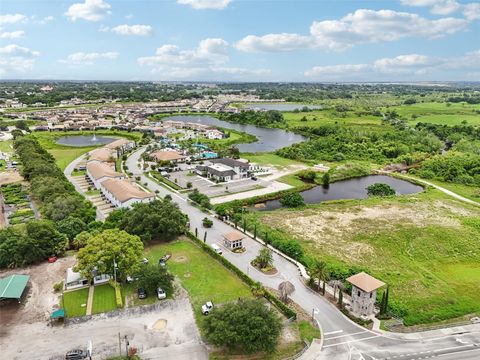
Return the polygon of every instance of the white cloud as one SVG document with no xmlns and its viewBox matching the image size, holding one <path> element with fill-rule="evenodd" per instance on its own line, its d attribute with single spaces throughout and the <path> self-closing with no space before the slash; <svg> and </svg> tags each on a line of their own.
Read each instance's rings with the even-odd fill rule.
<svg viewBox="0 0 480 360">
<path fill-rule="evenodd" d="M 333 79 L 352 80 L 353 78 L 370 79 L 381 79 L 388 75 L 388 79 L 395 78 L 402 80 L 409 78 L 417 79 L 417 76 L 428 74 L 436 74 L 438 81 L 441 77 L 450 76 L 454 71 L 463 70 L 480 71 L 480 50 L 465 53 L 463 56 L 445 58 L 435 57 L 417 54 L 410 54 L 402 55 L 392 58 L 382 58 L 377 60 L 370 64 L 352 64 L 340 65 L 318 66 L 304 72 L 304 76 L 316 79 Z"/>
<path fill-rule="evenodd" d="M 462 12 L 467 19 L 471 21 L 480 19 L 480 3 L 471 3 L 463 6 L 463 8 Z"/>
<path fill-rule="evenodd" d="M 138 63 L 141 65 L 146 65 L 154 67 L 168 66 L 169 64 L 188 66 L 199 65 L 208 65 L 223 64 L 228 60 L 227 49 L 228 44 L 225 40 L 217 38 L 209 38 L 201 41 L 196 49 L 190 50 L 182 50 L 176 45 L 167 44 L 157 48 L 155 56 L 143 57 L 138 58 Z"/>
<path fill-rule="evenodd" d="M 23 31 L 14 31 L 10 32 L 0 32 L 0 39 L 11 39 L 23 37 L 25 34 L 25 32 Z"/>
<path fill-rule="evenodd" d="M 440 15 L 444 15 L 451 14 L 456 12 L 460 12 L 464 15 L 467 20 L 471 21 L 475 20 L 480 19 L 480 3 L 470 3 L 462 4 L 455 0 L 399 0 L 404 5 L 416 7 L 430 7 L 430 11 L 434 14 Z"/>
<path fill-rule="evenodd" d="M 141 57 L 137 59 L 138 65 L 150 67 L 153 74 L 160 76 L 162 80 L 188 79 L 205 80 L 220 80 L 233 79 L 231 80 L 257 79 L 270 73 L 269 69 L 251 69 L 227 66 L 229 60 L 228 51 L 228 44 L 225 40 L 218 38 L 208 38 L 199 42 L 197 48 L 184 50 L 175 45 L 169 44 L 164 45 L 158 48 L 153 56 Z"/>
<path fill-rule="evenodd" d="M 133 18 L 133 14 L 129 14 L 125 16 L 125 19 L 132 19 Z"/>
<path fill-rule="evenodd" d="M 85 0 L 85 3 L 75 3 L 70 6 L 65 14 L 68 17 L 73 21 L 79 19 L 83 19 L 89 21 L 98 21 L 102 20 L 105 16 L 111 13 L 111 5 L 106 2 L 102 0 Z"/>
<path fill-rule="evenodd" d="M 39 56 L 39 52 L 32 50 L 28 48 L 19 46 L 14 44 L 10 44 L 0 48 L 0 73 L 21 73 L 25 72 L 29 70 L 34 66 L 35 58 Z"/>
<path fill-rule="evenodd" d="M 25 22 L 27 19 L 28 18 L 24 15 L 20 14 L 6 14 L 4 15 L 0 15 L 0 25 L 11 24 L 13 24 L 21 22 Z"/>
<path fill-rule="evenodd" d="M 233 0 L 177 0 L 177 3 L 180 4 L 184 5 L 188 5 L 195 9 L 223 9 L 227 7 L 232 1 Z"/>
<path fill-rule="evenodd" d="M 237 49 L 246 52 L 276 52 L 291 51 L 302 48 L 307 48 L 313 45 L 312 37 L 288 33 L 281 33 L 279 34 L 269 34 L 262 36 L 249 35 L 242 39 L 235 45 Z"/>
<path fill-rule="evenodd" d="M 71 65 L 81 66 L 88 65 L 92 65 L 98 60 L 114 60 L 118 58 L 119 54 L 118 52 L 109 52 L 99 53 L 95 52 L 89 53 L 82 52 L 79 52 L 68 55 L 66 59 L 59 60 L 59 62 Z"/>
<path fill-rule="evenodd" d="M 356 73 L 360 73 L 370 69 L 370 66 L 366 64 L 345 64 L 343 65 L 336 65 L 320 66 L 316 66 L 309 70 L 304 73 L 305 76 L 310 77 L 328 76 L 329 77 L 338 75 L 342 75 Z"/>
<path fill-rule="evenodd" d="M 339 20 L 330 20 L 318 22 L 314 22 L 310 28 L 310 32 L 317 42 L 317 46 L 335 50 L 342 50 L 358 44 L 394 41 L 406 37 L 420 37 L 430 39 L 439 38 L 448 34 L 452 34 L 467 28 L 468 23 L 465 19 L 449 18 L 443 18 L 435 20 L 430 20 L 413 13 L 399 12 L 388 10 L 374 10 L 360 9 L 351 13 Z"/>
<path fill-rule="evenodd" d="M 263 36 L 250 35 L 240 40 L 236 45 L 239 50 L 250 52 L 259 51 L 290 51 L 302 48 L 309 48 L 314 47 L 329 50 L 340 51 L 359 44 L 395 41 L 407 37 L 418 37 L 430 39 L 435 39 L 464 30 L 468 27 L 469 21 L 462 19 L 449 17 L 432 20 L 421 17 L 417 14 L 387 10 L 374 10 L 360 9 L 337 20 L 314 21 L 310 27 L 310 36 L 295 34 L 270 34 Z"/>
<path fill-rule="evenodd" d="M 54 16 L 47 16 L 42 19 L 38 21 L 38 23 L 43 25 L 48 23 L 49 22 L 53 21 L 55 19 Z"/>
<path fill-rule="evenodd" d="M 122 24 L 124 25 L 119 25 L 112 28 L 109 30 L 111 31 L 121 35 L 147 36 L 152 34 L 153 28 L 149 25 L 130 25 Z M 102 28 L 101 31 L 105 31 Z"/>
</svg>

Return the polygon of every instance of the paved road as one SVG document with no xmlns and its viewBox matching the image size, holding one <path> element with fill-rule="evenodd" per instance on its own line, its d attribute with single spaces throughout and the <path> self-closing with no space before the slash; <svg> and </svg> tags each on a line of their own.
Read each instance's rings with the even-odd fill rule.
<svg viewBox="0 0 480 360">
<path fill-rule="evenodd" d="M 292 300 L 302 307 L 306 312 L 311 313 L 315 310 L 315 317 L 321 325 L 324 337 L 323 350 L 320 342 L 315 342 L 301 359 L 307 360 L 314 359 L 390 359 L 410 360 L 423 358 L 441 356 L 445 359 L 454 359 L 461 352 L 462 359 L 478 359 L 478 351 L 465 352 L 480 345 L 480 326 L 470 325 L 464 327 L 405 335 L 371 331 L 359 326 L 348 319 L 326 300 L 313 292 L 304 285 L 297 266 L 280 256 L 274 254 L 274 265 L 280 271 L 274 276 L 265 275 L 249 265 L 263 245 L 250 238 L 246 238 L 244 244 L 247 250 L 242 254 L 234 254 L 224 248 L 224 256 L 239 268 L 255 280 L 271 288 L 277 288 L 280 282 L 287 280 L 294 284 L 296 290 L 291 296 Z M 128 169 L 136 176 L 141 176 L 141 183 L 146 185 L 150 190 L 158 191 L 161 196 L 170 195 L 184 213 L 189 215 L 192 232 L 198 228 L 199 238 L 203 237 L 202 219 L 207 216 L 213 221 L 213 227 L 207 231 L 207 244 L 216 243 L 223 247 L 221 243 L 222 235 L 233 230 L 230 226 L 212 216 L 206 214 L 187 202 L 185 198 L 164 188 L 144 175 L 139 163 L 140 156 L 145 149 L 139 149 L 130 156 L 127 161 Z"/>
</svg>

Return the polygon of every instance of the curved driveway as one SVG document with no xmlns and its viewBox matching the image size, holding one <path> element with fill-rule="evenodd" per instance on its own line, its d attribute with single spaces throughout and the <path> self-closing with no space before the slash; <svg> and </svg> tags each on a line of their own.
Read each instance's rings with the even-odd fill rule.
<svg viewBox="0 0 480 360">
<path fill-rule="evenodd" d="M 230 261 L 252 278 L 268 287 L 276 289 L 280 282 L 287 280 L 294 284 L 296 291 L 289 297 L 308 313 L 315 312 L 315 317 L 321 325 L 323 337 L 323 346 L 319 341 L 314 343 L 301 359 L 394 359 L 406 360 L 440 356 L 444 359 L 456 359 L 462 351 L 462 359 L 480 359 L 480 325 L 470 325 L 459 328 L 452 328 L 427 332 L 408 334 L 399 334 L 368 330 L 354 323 L 347 318 L 323 297 L 316 294 L 305 286 L 297 266 L 279 255 L 274 254 L 274 265 L 278 270 L 278 274 L 274 276 L 266 276 L 249 265 L 263 245 L 249 237 L 244 240 L 246 251 L 242 254 L 235 254 L 223 248 L 223 255 Z M 141 183 L 151 190 L 156 191 L 162 196 L 169 194 L 184 213 L 188 214 L 192 231 L 198 229 L 199 237 L 202 238 L 205 230 L 202 225 L 202 219 L 207 216 L 213 221 L 213 227 L 207 230 L 207 244 L 216 243 L 221 246 L 222 234 L 232 231 L 232 227 L 212 216 L 206 214 L 191 204 L 182 196 L 159 185 L 144 174 L 140 164 L 142 154 L 146 148 L 141 148 L 130 155 L 126 163 L 133 176 L 141 176 Z"/>
</svg>

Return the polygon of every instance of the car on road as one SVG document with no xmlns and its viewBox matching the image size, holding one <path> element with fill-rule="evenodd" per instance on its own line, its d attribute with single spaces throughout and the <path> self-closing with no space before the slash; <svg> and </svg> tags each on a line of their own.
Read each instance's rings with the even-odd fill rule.
<svg viewBox="0 0 480 360">
<path fill-rule="evenodd" d="M 258 180 L 258 178 L 254 176 L 253 177 L 252 175 L 251 180 L 256 181 Z"/>
<path fill-rule="evenodd" d="M 214 306 L 212 302 L 210 301 L 209 301 L 203 305 L 202 306 L 201 310 L 203 315 L 207 315 L 212 311 Z"/>
<path fill-rule="evenodd" d="M 145 299 L 147 296 L 147 292 L 146 290 L 142 288 L 138 288 L 137 292 L 139 300 L 140 299 Z"/>
<path fill-rule="evenodd" d="M 223 252 L 221 248 L 216 244 L 212 244 L 210 245 L 211 247 L 217 254 L 222 255 Z"/>
<path fill-rule="evenodd" d="M 79 349 L 75 349 L 75 350 L 68 351 L 65 356 L 65 360 L 81 360 L 86 358 L 87 357 L 87 353 L 83 350 Z"/>
<path fill-rule="evenodd" d="M 471 323 L 474 324 L 480 324 L 480 317 L 474 317 L 470 319 Z"/>
<path fill-rule="evenodd" d="M 53 263 L 57 261 L 57 256 L 55 255 L 51 255 L 48 259 L 48 263 Z"/>
<path fill-rule="evenodd" d="M 158 289 L 157 287 L 157 296 L 159 300 L 166 299 L 166 293 L 163 289 L 159 287 Z"/>
</svg>

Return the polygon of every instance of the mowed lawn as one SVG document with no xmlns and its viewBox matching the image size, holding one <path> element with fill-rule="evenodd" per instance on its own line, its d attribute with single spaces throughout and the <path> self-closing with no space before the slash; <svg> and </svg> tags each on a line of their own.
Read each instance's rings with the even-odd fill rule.
<svg viewBox="0 0 480 360">
<path fill-rule="evenodd" d="M 63 293 L 63 307 L 65 310 L 66 316 L 70 318 L 75 317 L 84 316 L 86 313 L 86 306 L 88 298 L 88 288 L 84 288 L 82 289 Z"/>
<path fill-rule="evenodd" d="M 185 239 L 165 244 L 157 245 L 147 249 L 146 256 L 151 263 L 157 264 L 160 257 L 168 253 L 173 255 L 167 263 L 169 271 L 179 279 L 182 285 L 188 292 L 196 315 L 200 315 L 201 305 L 208 301 L 212 301 L 215 305 L 236 300 L 242 297 L 251 297 L 252 295 L 248 287 L 234 274 L 189 240 Z"/>
<path fill-rule="evenodd" d="M 108 284 L 103 284 L 105 285 L 95 286 L 94 289 L 93 304 L 92 309 L 92 313 L 95 314 L 104 312 L 108 312 L 116 309 L 115 291 L 113 287 Z"/>
<path fill-rule="evenodd" d="M 371 199 L 333 202 L 310 206 L 301 210 L 282 210 L 249 214 L 250 224 L 256 219 L 260 224 L 258 231 L 269 231 L 269 238 L 297 239 L 308 255 L 323 260 L 333 268 L 346 270 L 353 266 L 359 271 L 364 270 L 390 285 L 390 304 L 409 326 L 454 318 L 469 314 L 480 314 L 479 288 L 480 280 L 480 208 L 457 201 L 438 191 L 429 189 L 425 193 L 388 199 Z"/>
<path fill-rule="evenodd" d="M 400 115 L 408 119 L 412 125 L 418 122 L 423 122 L 446 125 L 452 126 L 455 125 L 459 125 L 466 120 L 468 125 L 480 125 L 480 113 L 475 112 L 480 110 L 480 105 L 474 105 L 463 103 L 452 103 L 449 105 L 445 104 L 447 103 L 427 102 L 425 103 L 419 103 L 411 105 L 404 105 L 390 108 L 389 110 L 395 110 Z M 412 115 L 417 115 L 416 119 L 412 119 Z"/>
<path fill-rule="evenodd" d="M 265 166 L 285 167 L 303 165 L 302 163 L 297 161 L 284 158 L 273 153 L 242 153 L 241 157 L 249 160 L 250 162 Z"/>
<path fill-rule="evenodd" d="M 68 148 L 48 149 L 48 152 L 51 153 L 60 169 L 63 170 L 74 160 L 84 154 L 96 148 L 97 147 L 80 147 L 78 148 Z"/>
</svg>

